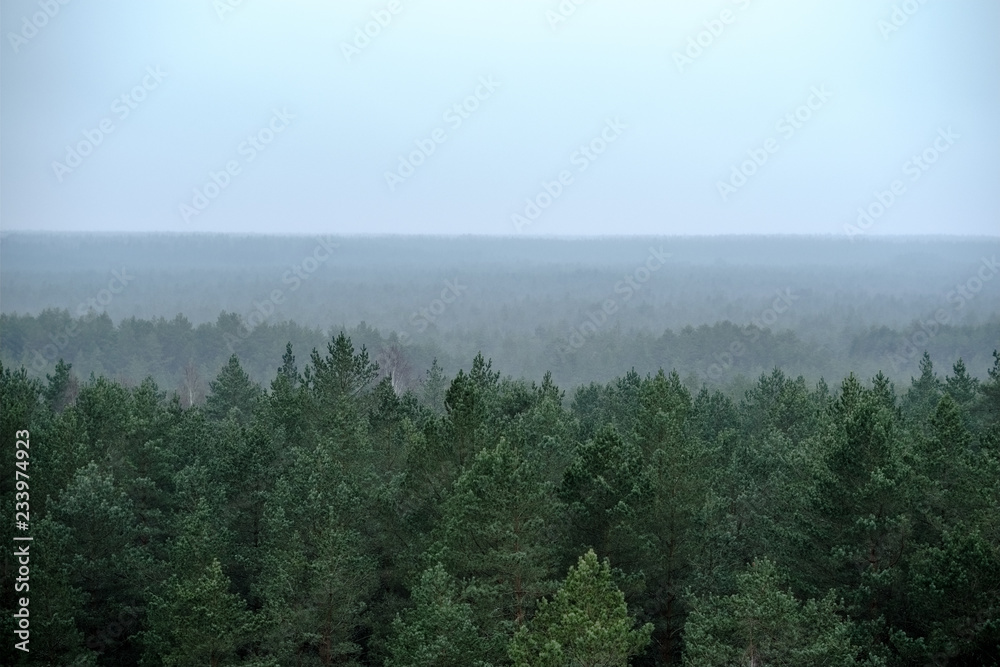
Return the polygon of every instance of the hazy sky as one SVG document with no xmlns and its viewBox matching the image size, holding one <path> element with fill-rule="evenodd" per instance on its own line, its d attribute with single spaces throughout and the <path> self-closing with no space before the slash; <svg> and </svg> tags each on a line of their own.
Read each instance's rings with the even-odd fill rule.
<svg viewBox="0 0 1000 667">
<path fill-rule="evenodd" d="M 0 12 L 0 151 L 0 225 L 7 230 L 75 230 L 542 235 L 774 233 L 865 234 L 999 234 L 1000 225 L 1000 4 L 994 0 L 842 0 L 822 2 L 795 0 L 463 0 L 294 1 L 290 0 L 3 0 Z M 857 224 L 859 206 L 874 214 Z"/>
</svg>

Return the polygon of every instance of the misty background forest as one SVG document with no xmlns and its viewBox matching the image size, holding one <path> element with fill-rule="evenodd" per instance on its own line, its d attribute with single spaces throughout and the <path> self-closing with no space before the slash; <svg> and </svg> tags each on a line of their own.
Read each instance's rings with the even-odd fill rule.
<svg viewBox="0 0 1000 667">
<path fill-rule="evenodd" d="M 266 384 L 288 341 L 304 354 L 343 329 L 395 375 L 398 387 L 415 388 L 435 359 L 450 376 L 481 351 L 504 374 L 538 382 L 547 371 L 565 389 L 608 381 L 633 368 L 641 374 L 674 369 L 691 391 L 705 384 L 741 395 L 760 374 L 779 368 L 789 375 L 837 383 L 851 372 L 867 378 L 881 372 L 898 384 L 917 374 L 922 352 L 945 365 L 962 358 L 973 377 L 984 379 L 1000 336 L 999 242 L 992 239 L 821 239 L 802 237 L 641 238 L 588 240 L 439 238 L 13 234 L 3 240 L 0 270 L 3 286 L 0 359 L 43 379 L 61 357 L 84 379 L 93 373 L 136 385 L 149 375 L 165 390 L 200 396 L 233 352 L 254 381 Z"/>
</svg>

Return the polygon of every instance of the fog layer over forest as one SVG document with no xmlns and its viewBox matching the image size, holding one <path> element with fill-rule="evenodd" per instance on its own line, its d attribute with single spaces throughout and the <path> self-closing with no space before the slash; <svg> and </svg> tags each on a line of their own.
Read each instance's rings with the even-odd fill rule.
<svg viewBox="0 0 1000 667">
<path fill-rule="evenodd" d="M 39 378 L 62 356 L 84 377 L 95 371 L 136 384 L 149 374 L 166 388 L 179 388 L 193 371 L 205 382 L 236 352 L 253 379 L 265 382 L 288 341 L 302 352 L 324 345 L 331 332 L 345 330 L 376 355 L 393 356 L 398 382 L 414 387 L 436 357 L 446 373 L 454 373 L 480 351 L 503 373 L 538 382 L 546 370 L 564 387 L 608 380 L 633 367 L 641 373 L 674 368 L 690 387 L 733 383 L 742 392 L 747 382 L 777 366 L 792 376 L 838 381 L 852 371 L 867 377 L 881 371 L 898 383 L 913 377 L 923 351 L 943 365 L 962 358 L 974 377 L 984 377 L 1000 335 L 999 242 L 995 239 L 904 239 L 769 237 L 688 237 L 581 240 L 390 237 L 166 235 L 67 235 L 14 233 L 0 244 L 0 300 L 4 320 L 0 356 L 6 364 L 23 364 Z"/>
</svg>

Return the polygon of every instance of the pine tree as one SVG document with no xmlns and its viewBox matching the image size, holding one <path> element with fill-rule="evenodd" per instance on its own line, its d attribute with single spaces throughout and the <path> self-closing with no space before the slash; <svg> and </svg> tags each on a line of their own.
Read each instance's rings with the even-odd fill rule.
<svg viewBox="0 0 1000 667">
<path fill-rule="evenodd" d="M 955 486 L 967 480 L 967 465 L 971 452 L 971 436 L 963 423 L 961 410 L 950 394 L 945 394 L 939 403 L 929 421 L 930 433 L 927 444 L 922 450 L 921 471 L 939 486 L 939 492 L 949 493 Z M 960 509 L 951 502 L 942 500 L 944 504 L 949 505 L 961 513 Z"/>
<path fill-rule="evenodd" d="M 903 413 L 910 423 L 921 424 L 932 414 L 942 395 L 944 386 L 934 372 L 930 355 L 925 351 L 919 365 L 921 373 L 919 378 L 911 378 L 911 386 L 903 397 L 902 404 Z"/>
<path fill-rule="evenodd" d="M 640 515 L 651 497 L 652 487 L 648 469 L 643 460 L 639 446 L 622 438 L 613 428 L 607 427 L 598 432 L 595 438 L 579 446 L 573 461 L 566 470 L 559 492 L 561 499 L 569 506 L 569 543 L 573 549 L 590 548 L 615 558 L 616 562 L 637 565 L 637 544 L 641 539 L 638 533 Z"/>
<path fill-rule="evenodd" d="M 524 622 L 538 598 L 551 589 L 550 580 L 555 565 L 557 534 L 554 527 L 560 524 L 560 506 L 550 485 L 542 481 L 538 473 L 520 452 L 501 439 L 494 449 L 480 452 L 471 465 L 456 482 L 445 504 L 439 532 L 442 547 L 441 556 L 454 572 L 474 586 L 477 611 L 484 630 L 500 647 L 505 646 L 513 630 Z"/>
<path fill-rule="evenodd" d="M 613 584 L 609 561 L 600 562 L 591 549 L 570 569 L 566 578 L 551 600 L 543 598 L 533 619 L 517 632 L 510 644 L 509 654 L 516 667 L 562 667 L 566 665 L 577 665 L 589 667 L 625 667 L 630 657 L 639 654 L 649 643 L 653 628 L 650 623 L 635 629 L 635 621 L 629 614 L 623 593 Z"/>
<path fill-rule="evenodd" d="M 475 454 L 488 443 L 487 425 L 497 393 L 499 374 L 492 372 L 492 363 L 484 360 L 481 354 L 477 354 L 468 375 L 462 369 L 453 380 L 445 395 L 445 407 L 447 414 L 444 424 L 444 441 L 449 444 L 451 451 L 448 457 L 459 470 L 470 463 Z"/>
<path fill-rule="evenodd" d="M 636 569 L 643 572 L 645 583 L 642 595 L 646 612 L 656 621 L 656 640 L 663 662 L 670 662 L 678 653 L 680 635 L 685 615 L 684 590 L 692 585 L 698 566 L 704 562 L 701 514 L 706 503 L 711 481 L 708 475 L 709 463 L 707 452 L 688 426 L 692 406 L 689 393 L 675 372 L 667 376 L 661 370 L 656 376 L 643 382 L 641 393 L 641 406 L 637 427 L 638 442 L 644 453 L 651 489 L 648 499 L 636 516 L 636 530 L 639 535 Z"/>
<path fill-rule="evenodd" d="M 474 621 L 471 605 L 465 600 L 457 582 L 440 563 L 425 570 L 412 594 L 414 606 L 396 617 L 392 625 L 392 635 L 388 646 L 389 656 L 385 663 L 386 667 L 472 667 L 485 664 L 484 642 Z"/>
<path fill-rule="evenodd" d="M 321 403 L 326 406 L 335 406 L 343 398 L 355 397 L 366 387 L 377 378 L 379 369 L 378 364 L 370 361 L 365 346 L 356 354 L 350 338 L 342 331 L 327 345 L 327 355 L 322 357 L 316 349 L 311 352 L 310 360 L 311 366 L 306 368 L 305 383 L 314 391 Z"/>
<path fill-rule="evenodd" d="M 53 375 L 46 374 L 47 386 L 43 391 L 43 395 L 51 410 L 56 413 L 60 413 L 75 401 L 79 393 L 79 382 L 72 370 L 72 365 L 58 359 Z"/>
<path fill-rule="evenodd" d="M 991 432 L 996 436 L 993 441 L 997 446 L 997 451 L 1000 452 L 1000 351 L 993 350 L 994 364 L 988 371 L 989 380 L 981 384 L 979 388 L 981 399 L 978 410 L 984 431 Z"/>
<path fill-rule="evenodd" d="M 1000 463 L 986 447 L 977 451 L 972 447 L 973 437 L 965 427 L 960 409 L 949 392 L 944 395 L 929 422 L 931 434 L 918 440 L 915 455 L 920 492 L 912 556 L 906 564 L 909 577 L 906 583 L 906 622 L 893 632 L 892 643 L 905 661 L 922 664 L 963 659 L 978 664 L 989 664 L 991 648 L 1000 645 L 1000 626 L 987 620 L 1000 616 Z"/>
<path fill-rule="evenodd" d="M 970 376 L 964 363 L 960 357 L 953 367 L 953 375 L 946 378 L 945 383 L 945 390 L 963 411 L 971 409 L 978 393 L 979 383 L 977 379 Z"/>
<path fill-rule="evenodd" d="M 283 665 L 305 660 L 329 665 L 356 657 L 361 649 L 357 639 L 364 625 L 363 615 L 377 583 L 376 564 L 361 534 L 348 525 L 350 516 L 359 514 L 355 490 L 343 482 L 325 486 L 315 485 L 315 477 L 296 485 L 294 475 L 287 480 L 280 480 L 271 496 L 265 517 L 261 560 L 266 576 L 258 577 L 256 594 L 263 600 L 266 636 L 272 655 Z M 366 520 L 362 512 L 356 520 Z"/>
<path fill-rule="evenodd" d="M 271 383 L 271 391 L 268 397 L 268 405 L 272 423 L 283 430 L 286 447 L 303 444 L 312 438 L 310 431 L 312 408 L 312 398 L 303 385 L 303 379 L 296 365 L 291 343 L 287 343 L 282 359 L 282 363 Z"/>
<path fill-rule="evenodd" d="M 83 606 L 76 609 L 75 619 L 77 628 L 86 638 L 99 635 L 126 612 L 142 607 L 143 589 L 152 571 L 149 555 L 141 546 L 146 534 L 136 518 L 133 504 L 126 494 L 117 487 L 113 476 L 101 472 L 96 464 L 92 463 L 78 470 L 70 483 L 49 506 L 44 533 L 48 535 L 45 550 L 54 557 L 43 560 L 54 572 L 50 575 L 42 567 L 38 573 L 39 579 L 61 583 L 40 590 L 42 597 L 59 594 L 68 587 L 82 593 Z M 135 646 L 121 637 L 104 645 L 105 660 L 127 664 L 136 662 Z"/>
<path fill-rule="evenodd" d="M 378 364 L 370 361 L 365 346 L 357 354 L 350 338 L 341 331 L 327 346 L 327 355 L 322 357 L 316 349 L 311 352 L 310 363 L 303 373 L 303 381 L 311 395 L 311 408 L 313 412 L 310 418 L 322 437 L 329 438 L 342 443 L 355 442 L 361 439 L 363 429 L 360 403 L 363 391 L 377 378 L 379 369 Z"/>
<path fill-rule="evenodd" d="M 206 401 L 205 412 L 212 419 L 220 421 L 228 416 L 233 409 L 238 410 L 238 420 L 242 423 L 248 423 L 257 406 L 262 394 L 259 386 L 252 382 L 248 374 L 242 368 L 238 358 L 234 353 L 229 359 L 227 364 L 220 372 L 218 377 L 210 383 L 210 394 Z"/>
<path fill-rule="evenodd" d="M 377 472 L 381 479 L 389 479 L 401 469 L 406 452 L 406 412 L 403 401 L 396 393 L 389 378 L 383 378 L 373 389 L 367 400 L 366 420 L 368 425 L 368 436 L 373 445 Z"/>
<path fill-rule="evenodd" d="M 891 638 L 892 646 L 899 652 L 901 664 L 952 664 L 997 665 L 997 648 L 1000 644 L 1000 588 L 1000 518 L 1000 504 L 995 499 L 984 522 L 962 520 L 944 528 L 937 540 L 916 546 L 914 555 L 908 564 L 909 578 L 906 598 L 908 615 L 906 627 L 895 629 Z"/>
<path fill-rule="evenodd" d="M 822 576 L 846 602 L 848 611 L 858 624 L 858 640 L 866 650 L 879 651 L 886 645 L 893 626 L 905 617 L 905 599 L 903 595 L 906 559 L 913 550 L 914 497 L 918 490 L 909 460 L 907 444 L 890 386 L 882 375 L 875 377 L 872 389 L 865 389 L 852 373 L 842 384 L 840 395 L 831 408 L 831 429 L 821 447 L 826 453 L 825 472 L 819 473 L 816 487 L 810 494 L 816 509 L 813 547 L 814 553 L 826 555 L 826 559 L 813 559 L 809 567 L 826 569 Z"/>
<path fill-rule="evenodd" d="M 15 657 L 21 651 L 12 649 L 9 642 L 0 655 L 9 654 L 3 661 L 4 665 L 24 664 L 69 665 L 87 667 L 97 664 L 99 656 L 107 653 L 118 658 L 121 635 L 110 636 L 100 625 L 93 625 L 87 622 L 87 594 L 71 582 L 72 570 L 67 562 L 73 559 L 72 537 L 65 526 L 46 517 L 35 523 L 32 529 L 33 543 L 47 545 L 42 551 L 30 546 L 31 578 L 35 581 L 46 581 L 44 588 L 35 587 L 21 593 L 30 593 L 30 654 L 21 656 L 28 659 L 19 664 Z M 13 638 L 13 627 L 5 628 L 8 634 Z M 12 619 L 12 611 L 6 616 Z M 15 590 L 11 581 L 10 590 Z"/>
<path fill-rule="evenodd" d="M 573 439 L 574 424 L 571 417 L 563 407 L 564 393 L 554 384 L 550 373 L 546 372 L 540 385 L 532 384 L 527 391 L 528 406 L 502 425 L 503 435 L 529 459 L 545 480 L 558 487 L 565 471 L 572 459 L 574 446 Z"/>
<path fill-rule="evenodd" d="M 166 667 L 185 667 L 198 664 L 214 667 L 241 664 L 236 656 L 250 641 L 255 629 L 255 620 L 240 597 L 230 591 L 230 583 L 217 559 L 213 559 L 208 566 L 187 577 L 174 577 L 169 583 L 163 596 L 152 596 L 149 606 L 149 628 L 144 637 L 147 648 L 146 665 L 162 665 Z"/>
<path fill-rule="evenodd" d="M 722 596 L 693 597 L 691 601 L 692 610 L 685 628 L 684 667 L 729 667 L 733 665 L 805 667 L 846 667 L 857 664 L 858 649 L 851 644 L 851 626 L 839 617 L 836 603 L 832 597 L 802 603 L 783 589 L 774 564 L 767 560 L 755 561 L 738 579 L 734 595 Z"/>
<path fill-rule="evenodd" d="M 426 372 L 426 376 L 421 382 L 421 399 L 425 405 L 429 407 L 435 414 L 442 415 L 445 413 L 444 401 L 448 383 L 444 375 L 442 367 L 438 364 L 438 359 L 435 357 L 430 368 Z"/>
</svg>

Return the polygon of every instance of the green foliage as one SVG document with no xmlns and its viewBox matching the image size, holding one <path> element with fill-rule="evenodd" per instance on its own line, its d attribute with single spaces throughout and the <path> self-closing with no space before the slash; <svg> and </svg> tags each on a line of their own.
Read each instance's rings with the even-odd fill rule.
<svg viewBox="0 0 1000 667">
<path fill-rule="evenodd" d="M 919 378 L 911 378 L 911 385 L 903 397 L 903 413 L 912 421 L 917 422 L 927 418 L 939 401 L 944 389 L 943 384 L 935 374 L 933 368 L 933 364 L 929 354 L 925 351 L 919 363 L 921 373 Z"/>
<path fill-rule="evenodd" d="M 342 331 L 327 345 L 327 356 L 323 357 L 315 348 L 312 352 L 310 359 L 311 365 L 305 372 L 305 382 L 316 394 L 322 404 L 334 406 L 344 398 L 354 397 L 378 376 L 378 364 L 369 360 L 367 351 L 364 347 L 356 354 L 350 338 Z"/>
<path fill-rule="evenodd" d="M 978 390 L 979 383 L 977 379 L 970 376 L 964 363 L 960 357 L 955 363 L 953 367 L 953 375 L 946 378 L 945 383 L 945 390 L 955 402 L 959 406 L 963 409 L 971 408 L 975 401 Z"/>
<path fill-rule="evenodd" d="M 332 488 L 312 485 L 309 479 L 293 479 L 277 484 L 264 516 L 261 556 L 264 574 L 256 579 L 256 593 L 263 600 L 267 639 L 272 651 L 283 663 L 306 660 L 308 664 L 329 665 L 355 657 L 362 651 L 356 640 L 364 621 L 363 617 L 376 584 L 376 562 L 365 550 L 365 541 L 360 533 L 346 525 L 350 506 L 357 507 L 355 491 L 343 482 Z"/>
<path fill-rule="evenodd" d="M 831 407 L 834 427 L 831 440 L 824 445 L 829 453 L 827 463 L 830 476 L 823 481 L 816 501 L 830 526 L 828 532 L 832 571 L 842 578 L 845 596 L 873 620 L 882 612 L 882 606 L 891 596 L 901 574 L 900 566 L 912 527 L 913 471 L 907 460 L 907 452 L 894 401 L 883 378 L 877 376 L 872 389 L 867 389 L 852 375 L 843 382 L 840 396 Z"/>
<path fill-rule="evenodd" d="M 704 512 L 711 492 L 711 452 L 698 437 L 689 423 L 693 407 L 689 393 L 674 372 L 668 377 L 662 371 L 655 376 L 644 380 L 640 394 L 641 405 L 637 427 L 639 446 L 644 451 L 645 470 L 650 486 L 650 493 L 633 517 L 636 546 L 629 569 L 644 573 L 645 587 L 637 597 L 654 625 L 660 660 L 669 661 L 677 657 L 681 632 L 686 614 L 683 591 L 693 584 L 711 560 L 706 548 Z"/>
<path fill-rule="evenodd" d="M 425 405 L 429 407 L 437 414 L 444 414 L 445 408 L 445 396 L 448 384 L 445 378 L 443 370 L 435 357 L 432 362 L 431 366 L 426 372 L 426 376 L 422 383 L 422 388 L 421 397 Z"/>
<path fill-rule="evenodd" d="M 561 508 L 550 485 L 544 481 L 520 453 L 502 438 L 494 449 L 481 451 L 468 469 L 459 477 L 445 503 L 439 529 L 441 536 L 441 557 L 452 570 L 472 585 L 479 608 L 489 610 L 479 622 L 490 637 L 502 646 L 516 627 L 522 625 L 539 597 L 550 590 L 550 578 L 554 569 Z"/>
<path fill-rule="evenodd" d="M 283 429 L 286 441 L 290 443 L 299 443 L 306 437 L 311 409 L 310 397 L 303 387 L 303 380 L 296 365 L 291 343 L 287 343 L 282 360 L 283 362 L 271 384 L 271 391 L 268 397 L 268 405 L 272 423 Z"/>
<path fill-rule="evenodd" d="M 572 548 L 593 548 L 603 554 L 610 554 L 617 558 L 634 551 L 636 538 L 635 531 L 637 516 L 651 495 L 651 483 L 639 446 L 622 438 L 616 431 L 608 427 L 599 431 L 595 437 L 579 446 L 574 459 L 565 472 L 560 491 L 561 498 L 568 504 L 571 518 L 570 537 Z"/>
<path fill-rule="evenodd" d="M 472 607 L 463 597 L 457 581 L 447 573 L 443 565 L 438 564 L 425 570 L 412 594 L 413 607 L 398 615 L 392 625 L 392 635 L 385 667 L 473 667 L 484 664 L 485 651 L 482 638 L 474 621 Z"/>
<path fill-rule="evenodd" d="M 445 439 L 450 445 L 449 459 L 459 468 L 464 467 L 487 442 L 486 435 L 483 431 L 491 410 L 490 401 L 495 397 L 499 374 L 491 371 L 491 362 L 485 361 L 479 353 L 474 360 L 471 372 L 466 375 L 462 369 L 453 380 L 445 395 L 444 403 L 447 415 L 444 425 Z"/>
<path fill-rule="evenodd" d="M 59 413 L 74 402 L 79 392 L 79 382 L 71 370 L 72 366 L 59 359 L 52 375 L 45 375 L 48 383 L 42 393 L 45 400 L 53 412 Z"/>
<path fill-rule="evenodd" d="M 639 653 L 649 642 L 653 627 L 649 624 L 636 629 L 634 619 L 629 615 L 623 594 L 612 582 L 609 561 L 600 562 L 591 549 L 570 569 L 566 578 L 551 600 L 542 599 L 534 618 L 519 630 L 511 642 L 509 652 L 516 667 L 563 667 L 570 664 L 591 667 L 625 667 L 630 657 Z"/>
<path fill-rule="evenodd" d="M 0 480 L 8 515 L 30 490 L 32 660 L 45 664 L 424 665 L 584 664 L 601 665 L 746 664 L 995 665 L 1000 628 L 1000 353 L 982 383 L 959 361 L 945 380 L 938 380 L 928 355 L 901 397 L 882 373 L 864 383 L 851 374 L 836 390 L 773 370 L 740 384 L 740 401 L 664 372 L 642 377 L 636 372 L 576 390 L 571 406 L 548 373 L 537 383 L 501 376 L 481 354 L 448 384 L 437 367 L 421 394 L 400 391 L 342 331 L 300 373 L 290 343 L 266 391 L 256 384 L 234 356 L 222 367 L 205 407 L 184 406 L 150 379 L 128 386 L 96 375 L 73 390 L 70 364 L 61 364 L 45 383 L 0 365 L 0 419 L 7 467 L 30 475 L 29 489 L 17 489 L 10 473 Z M 10 635 L 16 562 L 7 550 L 0 571 L 1 628 Z M 15 459 L 14 433 L 31 430 L 30 459 Z M 137 345 L 151 333 L 133 320 L 125 325 Z M 6 644 L 0 662 L 19 664 Z M 576 562 L 561 587 L 557 575 Z"/>
<path fill-rule="evenodd" d="M 997 658 L 996 650 L 1000 642 L 1000 552 L 996 529 L 998 521 L 994 518 L 992 536 L 964 522 L 959 522 L 942 533 L 939 540 L 920 546 L 911 563 L 911 586 L 908 598 L 912 625 L 904 630 L 899 628 L 893 632 L 892 643 L 903 658 L 915 664 L 919 663 L 960 661 L 963 657 L 973 657 L 979 664 L 988 665 Z"/>
<path fill-rule="evenodd" d="M 230 583 L 216 558 L 209 565 L 186 578 L 176 577 L 169 582 L 163 596 L 152 596 L 149 605 L 149 630 L 145 636 L 148 657 L 145 664 L 169 667 L 186 667 L 194 664 L 216 666 L 241 664 L 236 655 L 249 641 L 255 629 L 255 622 L 242 599 L 230 591 Z"/>
<path fill-rule="evenodd" d="M 858 649 L 851 644 L 851 626 L 839 616 L 836 603 L 832 597 L 802 602 L 783 589 L 774 564 L 766 560 L 756 561 L 742 574 L 737 577 L 737 591 L 729 596 L 711 596 L 691 599 L 692 611 L 685 628 L 684 667 L 728 667 L 735 665 L 805 667 L 846 667 L 857 664 Z"/>
<path fill-rule="evenodd" d="M 94 633 L 95 626 L 82 617 L 87 607 L 88 595 L 81 589 L 79 580 L 73 586 L 74 570 L 61 560 L 73 550 L 68 545 L 72 538 L 66 526 L 45 518 L 33 528 L 33 543 L 51 545 L 48 549 L 35 551 L 31 559 L 32 575 L 36 581 L 45 581 L 44 588 L 37 587 L 21 592 L 30 594 L 31 633 L 30 656 L 39 664 L 96 665 L 100 653 L 114 653 L 120 637 L 103 637 Z M 12 660 L 6 664 L 15 664 Z"/>
<path fill-rule="evenodd" d="M 206 400 L 205 411 L 210 418 L 217 420 L 223 420 L 235 409 L 237 415 L 237 419 L 245 423 L 249 421 L 257 406 L 262 394 L 260 389 L 242 368 L 237 356 L 233 354 L 226 365 L 221 371 L 217 379 L 210 383 L 211 393 Z"/>
<path fill-rule="evenodd" d="M 86 635 L 96 634 L 128 610 L 141 606 L 143 588 L 152 566 L 148 553 L 143 549 L 145 532 L 135 513 L 133 504 L 126 494 L 117 487 L 112 476 L 101 472 L 97 465 L 92 463 L 80 469 L 70 483 L 50 506 L 49 515 L 42 520 L 50 524 L 46 529 L 51 538 L 46 540 L 46 550 L 59 555 L 50 561 L 66 584 L 84 593 L 83 604 L 76 617 L 77 627 Z"/>
</svg>

